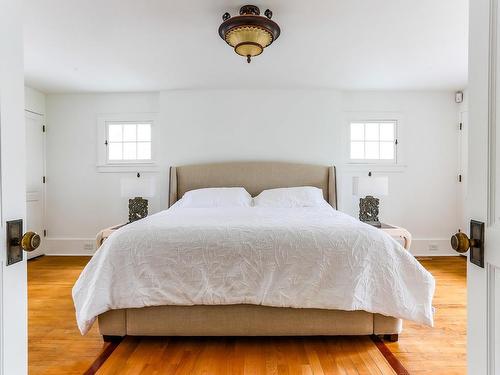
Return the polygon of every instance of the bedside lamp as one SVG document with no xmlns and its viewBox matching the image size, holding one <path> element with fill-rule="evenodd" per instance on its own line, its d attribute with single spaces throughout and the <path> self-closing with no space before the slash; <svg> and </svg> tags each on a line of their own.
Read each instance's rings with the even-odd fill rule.
<svg viewBox="0 0 500 375">
<path fill-rule="evenodd" d="M 372 177 L 370 172 L 368 177 L 353 177 L 353 195 L 359 197 L 360 197 L 359 208 L 359 219 L 364 222 L 377 227 L 382 227 L 378 217 L 379 211 L 379 201 L 378 197 L 384 196 L 388 195 L 388 177 Z"/>
<path fill-rule="evenodd" d="M 136 177 L 121 178 L 121 196 L 125 198 L 129 198 L 129 223 L 143 218 L 148 215 L 148 200 L 144 197 L 153 197 L 155 194 L 155 178 L 148 178 L 140 177 L 139 172 Z"/>
</svg>

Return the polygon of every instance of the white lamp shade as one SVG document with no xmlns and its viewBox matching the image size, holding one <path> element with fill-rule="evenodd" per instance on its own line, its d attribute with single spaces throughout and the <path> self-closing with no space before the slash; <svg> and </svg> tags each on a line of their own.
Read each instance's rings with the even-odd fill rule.
<svg viewBox="0 0 500 375">
<path fill-rule="evenodd" d="M 387 196 L 388 194 L 388 177 L 353 177 L 353 195 L 360 197 L 365 197 L 369 195 L 374 197 Z"/>
<path fill-rule="evenodd" d="M 125 177 L 121 179 L 121 196 L 125 198 L 129 198 L 140 197 L 144 198 L 147 197 L 153 197 L 155 194 L 156 182 L 154 178 L 148 177 Z"/>
</svg>

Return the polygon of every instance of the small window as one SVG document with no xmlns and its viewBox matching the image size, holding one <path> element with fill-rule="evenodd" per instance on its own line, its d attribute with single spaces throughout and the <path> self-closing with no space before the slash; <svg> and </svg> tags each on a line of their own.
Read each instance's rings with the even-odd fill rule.
<svg viewBox="0 0 500 375">
<path fill-rule="evenodd" d="M 361 121 L 350 123 L 350 157 L 351 161 L 379 162 L 396 162 L 397 141 L 396 134 L 396 121 Z"/>
<path fill-rule="evenodd" d="M 136 162 L 147 162 L 152 160 L 152 152 L 151 123 L 143 122 L 139 123 L 123 122 L 106 122 L 106 129 L 107 163 L 113 163 Z"/>
</svg>

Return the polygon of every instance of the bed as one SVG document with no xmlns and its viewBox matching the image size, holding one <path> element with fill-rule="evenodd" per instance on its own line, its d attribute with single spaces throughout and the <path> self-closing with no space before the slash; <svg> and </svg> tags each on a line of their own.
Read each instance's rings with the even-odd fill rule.
<svg viewBox="0 0 500 375">
<path fill-rule="evenodd" d="M 394 240 L 382 232 L 334 210 L 337 204 L 335 167 L 279 162 L 234 162 L 170 167 L 169 206 L 173 205 L 189 190 L 211 187 L 244 187 L 253 197 L 266 189 L 287 187 L 310 186 L 322 189 L 325 201 L 332 207 L 324 207 L 319 211 L 304 210 L 297 214 L 264 210 L 252 212 L 238 211 L 223 213 L 208 211 L 186 212 L 170 209 L 120 229 L 104 243 L 82 273 L 73 290 L 78 323 L 84 334 L 97 318 L 100 332 L 106 341 L 127 335 L 146 336 L 268 336 L 305 335 L 382 335 L 395 341 L 402 329 L 402 317 L 432 326 L 432 298 L 434 291 L 434 278 Z M 284 247 L 299 248 L 298 244 L 319 249 L 300 259 L 282 251 Z M 193 267 L 199 260 L 186 243 L 196 243 L 207 259 Z M 199 278 L 209 278 L 211 273 L 218 275 L 219 285 Z M 216 269 L 215 265 L 224 266 L 224 262 L 235 264 L 227 269 Z M 352 236 L 335 236 L 334 231 L 341 233 L 355 232 Z M 271 252 L 265 250 L 272 241 L 278 242 Z M 285 263 L 284 276 L 275 270 Z M 191 285 L 183 281 L 182 276 L 194 280 Z M 306 276 L 295 277 L 294 272 L 305 272 Z M 165 248 L 171 249 L 160 257 L 158 253 Z M 252 259 L 240 260 L 253 251 Z M 324 250 L 331 246 L 344 252 Z M 240 272 L 249 279 L 242 284 Z M 307 271 L 295 271 L 298 264 Z M 277 260 L 278 255 L 286 257 L 287 261 Z M 219 238 L 219 233 L 224 233 L 228 238 Z M 257 241 L 247 248 L 242 245 Z M 204 267 L 203 276 L 198 270 Z M 265 254 L 273 254 L 268 260 Z"/>
</svg>

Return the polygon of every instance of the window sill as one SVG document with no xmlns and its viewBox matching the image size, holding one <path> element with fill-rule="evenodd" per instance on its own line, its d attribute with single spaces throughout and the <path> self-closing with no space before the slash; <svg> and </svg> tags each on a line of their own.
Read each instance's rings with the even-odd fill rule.
<svg viewBox="0 0 500 375">
<path fill-rule="evenodd" d="M 407 169 L 407 165 L 403 164 L 391 164 L 369 163 L 346 163 L 344 169 L 345 171 L 350 172 L 359 172 L 368 171 L 382 173 L 403 173 Z"/>
<path fill-rule="evenodd" d="M 159 172 L 159 168 L 157 164 L 153 163 L 128 163 L 126 164 L 115 164 L 97 165 L 96 168 L 98 173 L 114 173 L 135 172 Z"/>
</svg>

